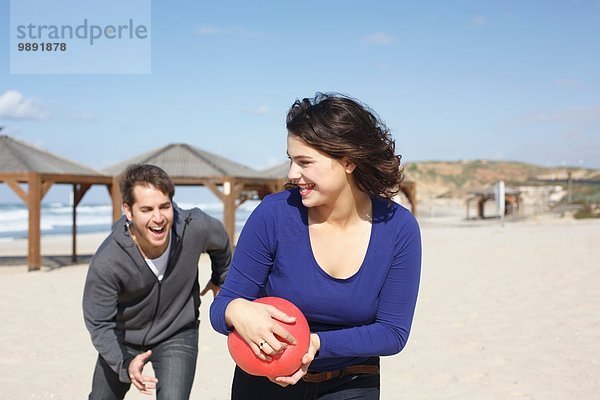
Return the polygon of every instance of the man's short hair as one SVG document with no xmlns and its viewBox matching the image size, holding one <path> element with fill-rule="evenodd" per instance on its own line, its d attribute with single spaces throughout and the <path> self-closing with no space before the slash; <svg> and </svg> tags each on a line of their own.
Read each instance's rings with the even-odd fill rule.
<svg viewBox="0 0 600 400">
<path fill-rule="evenodd" d="M 123 202 L 131 207 L 135 201 L 134 194 L 134 187 L 137 185 L 148 186 L 152 186 L 158 189 L 163 193 L 169 196 L 169 199 L 172 201 L 175 191 L 175 187 L 173 182 L 166 172 L 157 166 L 148 164 L 130 164 L 119 177 L 119 185 Z"/>
</svg>

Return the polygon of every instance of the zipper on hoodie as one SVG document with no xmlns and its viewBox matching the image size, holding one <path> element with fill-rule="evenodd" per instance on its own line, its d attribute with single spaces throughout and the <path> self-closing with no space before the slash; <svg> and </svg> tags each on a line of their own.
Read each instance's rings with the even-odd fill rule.
<svg viewBox="0 0 600 400">
<path fill-rule="evenodd" d="M 142 343 L 142 352 L 146 352 L 146 341 L 149 334 L 154 324 L 159 309 L 161 294 L 162 283 L 171 269 L 171 266 L 174 261 L 178 259 L 182 248 L 183 240 L 187 227 L 191 220 L 191 216 L 188 216 L 185 220 L 184 228 L 176 248 L 172 255 L 169 259 L 165 273 L 162 280 L 159 280 L 157 276 L 152 273 L 158 285 L 158 290 L 157 299 L 152 319 L 149 327 L 143 338 Z"/>
<path fill-rule="evenodd" d="M 160 302 L 161 294 L 162 281 L 161 281 L 157 279 L 158 283 L 158 291 L 156 304 L 153 316 L 149 327 L 143 338 L 142 343 L 142 352 L 146 352 L 146 341 L 149 334 L 154 324 L 159 307 Z"/>
</svg>

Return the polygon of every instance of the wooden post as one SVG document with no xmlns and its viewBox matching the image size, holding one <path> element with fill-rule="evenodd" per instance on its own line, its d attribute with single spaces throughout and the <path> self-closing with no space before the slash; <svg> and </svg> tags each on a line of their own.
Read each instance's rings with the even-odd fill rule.
<svg viewBox="0 0 600 400">
<path fill-rule="evenodd" d="M 485 196 L 483 196 L 478 199 L 478 218 L 480 219 L 484 219 L 484 215 L 485 203 L 486 201 Z"/>
<path fill-rule="evenodd" d="M 72 197 L 72 256 L 71 258 L 72 262 L 76 262 L 77 258 L 77 222 L 76 199 L 75 201 L 77 190 L 77 183 L 72 185 L 73 190 Z"/>
<path fill-rule="evenodd" d="M 469 220 L 470 208 L 470 199 L 467 199 L 466 202 L 466 218 L 467 222 Z"/>
<path fill-rule="evenodd" d="M 28 197 L 27 195 L 28 215 L 28 270 L 31 271 L 40 269 L 41 265 L 41 258 L 40 254 L 41 248 L 40 243 L 41 245 L 41 212 L 42 186 L 41 175 L 38 173 L 28 173 Z"/>
<path fill-rule="evenodd" d="M 207 182 L 205 185 L 223 202 L 223 223 L 228 235 L 232 249 L 235 248 L 235 219 L 236 209 L 238 205 L 237 201 L 244 186 L 244 184 L 236 181 L 228 177 L 222 184 L 223 190 L 219 191 L 215 183 L 211 182 Z"/>
<path fill-rule="evenodd" d="M 223 191 L 220 191 L 214 182 L 207 182 L 206 187 L 210 189 L 223 203 L 223 224 L 228 235 L 231 247 L 234 248 L 235 219 L 235 215 L 236 203 L 235 205 L 236 196 L 234 196 L 234 186 L 233 182 L 229 180 L 225 180 L 222 184 Z"/>
<path fill-rule="evenodd" d="M 411 187 L 411 199 L 410 197 L 411 210 L 412 214 L 416 216 L 417 212 L 417 190 L 416 183 L 412 182 Z"/>
<path fill-rule="evenodd" d="M 400 186 L 400 190 L 404 193 L 410 204 L 412 214 L 416 216 L 417 209 L 416 192 L 416 182 L 402 182 Z"/>
<path fill-rule="evenodd" d="M 242 183 L 234 181 L 236 179 L 231 179 L 230 181 L 226 181 L 224 185 L 224 189 L 223 193 L 225 194 L 224 207 L 224 225 L 229 237 L 231 248 L 235 249 L 235 222 L 236 210 L 239 204 L 238 201 L 240 194 L 244 186 Z"/>
<path fill-rule="evenodd" d="M 111 199 L 113 213 L 113 222 L 115 222 L 121 217 L 122 213 L 122 199 L 119 187 L 118 176 L 113 176 L 111 184 L 107 186 Z"/>
<path fill-rule="evenodd" d="M 230 194 L 225 196 L 224 205 L 223 223 L 227 232 L 232 248 L 234 247 L 235 221 L 235 207 L 236 209 L 235 201 L 235 197 Z"/>
<path fill-rule="evenodd" d="M 92 186 L 89 184 L 73 184 L 73 188 L 72 221 L 72 262 L 77 262 L 77 243 L 76 239 L 77 235 L 77 226 L 76 222 L 77 218 L 77 206 L 81 201 L 84 195 L 89 189 Z"/>
</svg>

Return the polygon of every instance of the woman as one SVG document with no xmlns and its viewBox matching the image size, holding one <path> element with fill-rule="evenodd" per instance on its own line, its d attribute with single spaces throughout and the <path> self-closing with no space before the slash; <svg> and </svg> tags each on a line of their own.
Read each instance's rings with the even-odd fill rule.
<svg viewBox="0 0 600 400">
<path fill-rule="evenodd" d="M 398 191 L 402 176 L 400 160 L 387 127 L 365 106 L 353 99 L 337 94 L 317 94 L 315 98 L 295 101 L 287 115 L 287 151 L 290 162 L 288 177 L 293 188 L 265 198 L 250 216 L 241 233 L 226 282 L 211 306 L 211 323 L 217 331 L 227 335 L 234 327 L 260 359 L 269 360 L 271 355 L 296 341 L 278 322 L 294 322 L 292 318 L 271 306 L 250 301 L 267 295 L 282 297 L 297 305 L 308 320 L 311 330 L 309 350 L 302 359 L 303 366 L 291 376 L 269 379 L 250 375 L 236 367 L 232 389 L 232 399 L 379 399 L 379 356 L 395 354 L 402 350 L 408 339 L 418 292 L 421 261 L 420 231 L 414 217 L 404 208 L 390 200 Z"/>
</svg>

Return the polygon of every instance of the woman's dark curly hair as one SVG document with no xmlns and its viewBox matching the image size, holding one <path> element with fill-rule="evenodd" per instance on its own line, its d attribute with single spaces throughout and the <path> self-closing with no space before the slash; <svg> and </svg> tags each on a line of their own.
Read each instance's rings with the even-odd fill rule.
<svg viewBox="0 0 600 400">
<path fill-rule="evenodd" d="M 305 143 L 335 159 L 345 158 L 356 165 L 353 175 L 358 188 L 369 195 L 390 199 L 398 193 L 400 184 L 403 179 L 403 168 L 401 168 L 401 156 L 395 154 L 395 142 L 387 127 L 371 109 L 357 100 L 337 93 L 317 93 L 313 99 L 296 100 L 287 114 L 286 123 L 288 132 L 302 139 Z"/>
</svg>

